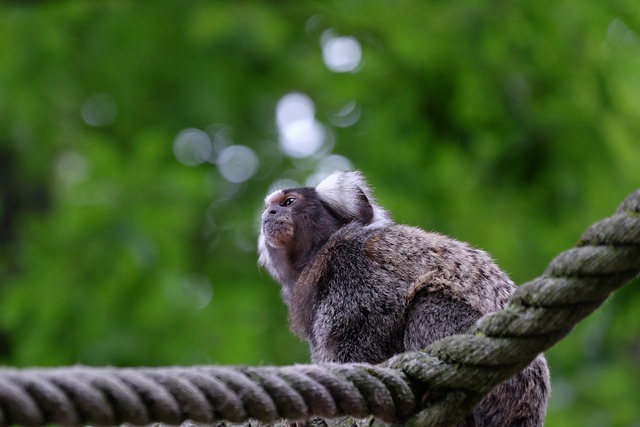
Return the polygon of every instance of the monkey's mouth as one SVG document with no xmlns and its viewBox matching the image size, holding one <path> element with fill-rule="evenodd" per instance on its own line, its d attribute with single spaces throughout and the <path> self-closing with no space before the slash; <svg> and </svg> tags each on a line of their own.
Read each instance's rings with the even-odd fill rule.
<svg viewBox="0 0 640 427">
<path fill-rule="evenodd" d="M 276 220 L 272 221 L 268 221 L 263 224 L 263 233 L 266 239 L 266 242 L 271 246 L 275 248 L 282 248 L 293 239 L 294 233 L 294 228 L 292 223 L 280 220 Z"/>
</svg>

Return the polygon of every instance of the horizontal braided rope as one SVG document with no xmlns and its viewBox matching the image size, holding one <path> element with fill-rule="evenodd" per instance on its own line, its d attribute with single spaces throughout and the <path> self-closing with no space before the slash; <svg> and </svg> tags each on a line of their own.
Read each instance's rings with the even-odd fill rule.
<svg viewBox="0 0 640 427">
<path fill-rule="evenodd" d="M 445 426 L 460 420 L 495 386 L 529 364 L 535 357 L 565 336 L 575 324 L 596 309 L 609 294 L 629 281 L 640 272 L 640 189 L 623 201 L 616 214 L 592 226 L 582 237 L 577 247 L 562 253 L 554 259 L 541 277 L 519 287 L 506 308 L 480 320 L 469 334 L 451 336 L 434 343 L 422 352 L 403 353 L 390 359 L 384 366 L 357 364 L 300 365 L 277 367 L 106 368 L 71 367 L 52 369 L 0 369 L 0 427 L 15 424 L 37 426 L 52 423 L 67 425 L 93 424 L 97 425 L 166 423 L 177 424 L 187 420 L 204 423 L 222 420 L 241 422 L 252 419 L 271 423 L 281 418 L 306 419 L 312 416 L 331 418 L 346 415 L 361 418 L 372 415 L 383 421 L 422 425 Z"/>
</svg>

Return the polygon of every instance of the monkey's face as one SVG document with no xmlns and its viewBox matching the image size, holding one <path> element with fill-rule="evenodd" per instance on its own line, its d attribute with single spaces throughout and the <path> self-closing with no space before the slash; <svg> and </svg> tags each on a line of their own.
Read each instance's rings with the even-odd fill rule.
<svg viewBox="0 0 640 427">
<path fill-rule="evenodd" d="M 288 299 L 288 288 L 293 285 L 301 271 L 314 260 L 317 253 L 326 242 L 345 222 L 334 215 L 325 205 L 314 188 L 307 187 L 275 191 L 265 199 L 265 209 L 262 215 L 262 222 L 258 245 L 259 257 L 259 263 L 267 268 L 274 278 L 284 285 L 283 294 Z"/>
<path fill-rule="evenodd" d="M 343 227 L 351 224 L 363 226 L 385 226 L 393 223 L 384 209 L 374 204 L 370 194 L 370 190 L 361 174 L 357 172 L 337 172 L 328 177 L 316 187 L 303 187 L 275 191 L 266 198 L 258 244 L 259 264 L 266 267 L 272 275 L 287 289 L 294 284 L 301 272 L 313 262 L 326 243 Z M 283 295 L 287 298 L 287 290 Z"/>
<path fill-rule="evenodd" d="M 266 206 L 262 216 L 262 226 L 261 233 L 265 243 L 272 250 L 282 250 L 289 256 L 298 257 L 302 256 L 306 258 L 310 250 L 314 250 L 323 243 L 344 223 L 329 212 L 322 202 L 313 188 L 306 187 L 276 191 L 265 199 Z"/>
<path fill-rule="evenodd" d="M 301 197 L 296 193 L 292 192 L 276 191 L 267 197 L 265 201 L 265 209 L 262 215 L 262 225 L 261 232 L 264 237 L 267 244 L 274 249 L 285 249 L 294 240 L 295 234 L 293 204 L 297 202 Z"/>
</svg>

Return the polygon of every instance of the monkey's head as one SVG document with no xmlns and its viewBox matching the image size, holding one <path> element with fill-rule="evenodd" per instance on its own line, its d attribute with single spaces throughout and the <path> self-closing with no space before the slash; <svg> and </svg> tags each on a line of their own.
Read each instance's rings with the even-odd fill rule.
<svg viewBox="0 0 640 427">
<path fill-rule="evenodd" d="M 329 176 L 316 187 L 306 187 L 277 190 L 266 197 L 258 245 L 259 264 L 267 268 L 271 275 L 283 285 L 286 298 L 288 287 L 292 286 L 300 273 L 315 257 L 320 249 L 334 233 L 347 224 L 357 224 L 363 227 L 380 227 L 393 223 L 386 211 L 375 203 L 369 187 L 360 172 L 336 172 Z"/>
</svg>

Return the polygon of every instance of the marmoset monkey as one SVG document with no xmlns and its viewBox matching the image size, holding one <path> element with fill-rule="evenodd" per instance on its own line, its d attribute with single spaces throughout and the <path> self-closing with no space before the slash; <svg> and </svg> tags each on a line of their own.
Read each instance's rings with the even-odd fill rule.
<svg viewBox="0 0 640 427">
<path fill-rule="evenodd" d="M 336 172 L 314 187 L 277 190 L 266 197 L 258 246 L 259 261 L 282 286 L 282 295 L 289 309 L 289 322 L 293 331 L 308 341 L 313 362 L 356 362 L 379 363 L 398 353 L 421 349 L 448 335 L 464 333 L 483 315 L 502 309 L 514 291 L 514 284 L 486 253 L 459 241 L 414 227 L 394 223 L 385 209 L 376 204 L 369 186 L 360 172 Z M 529 367 L 493 390 L 459 426 L 543 426 L 550 389 L 549 371 L 544 357 L 540 354 Z"/>
</svg>

